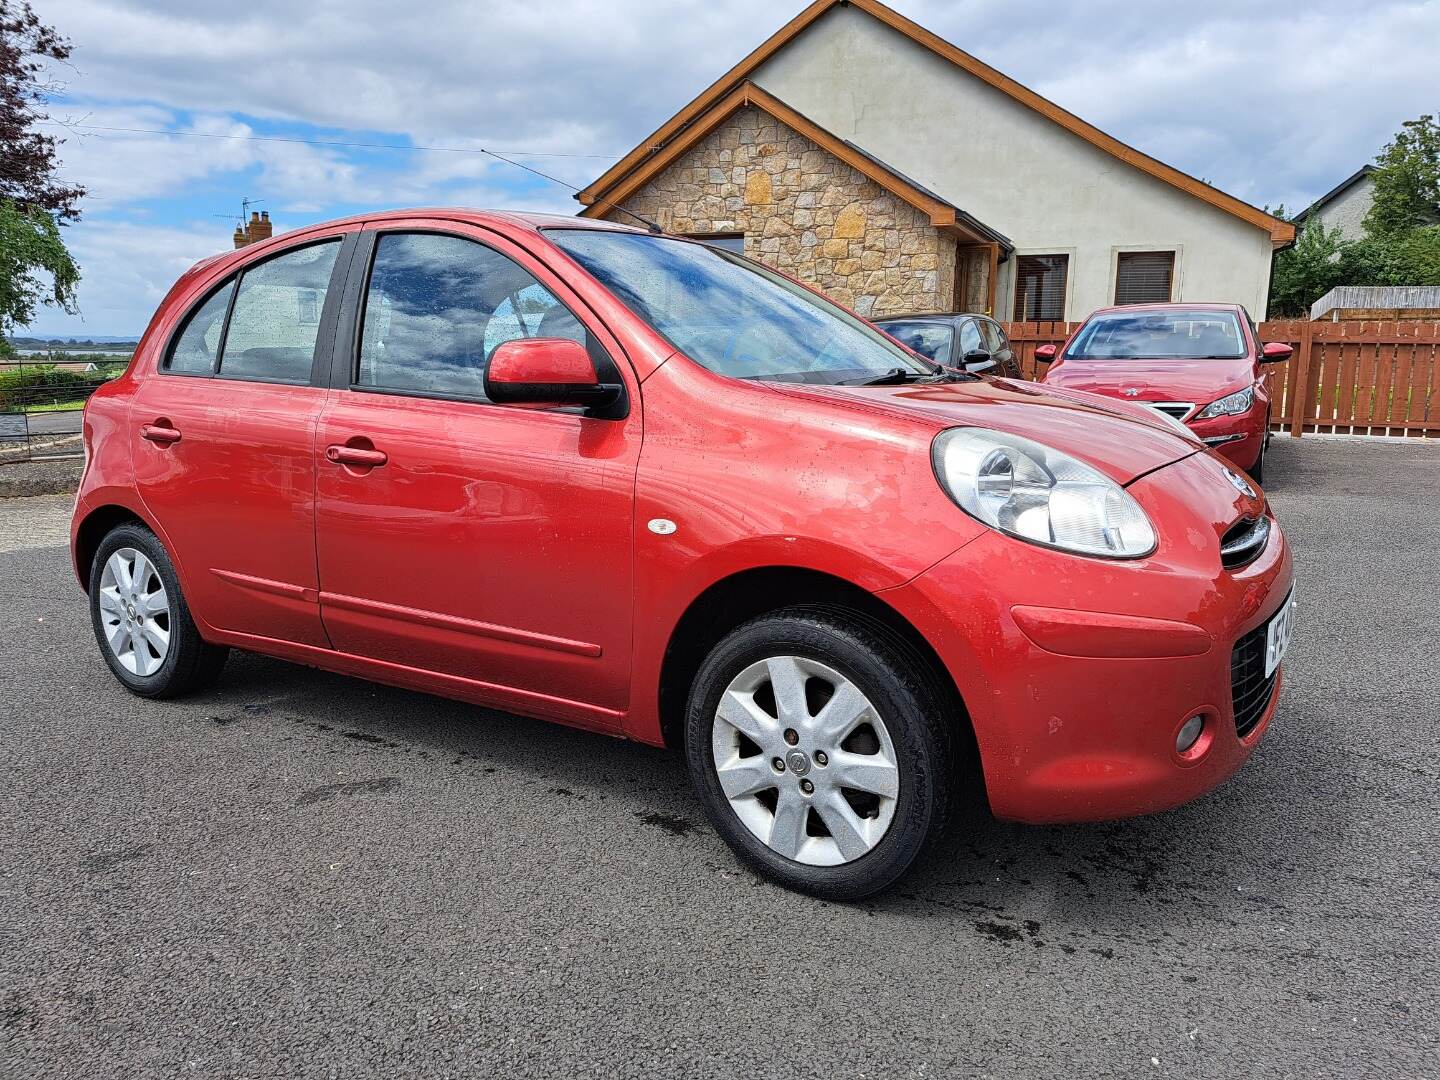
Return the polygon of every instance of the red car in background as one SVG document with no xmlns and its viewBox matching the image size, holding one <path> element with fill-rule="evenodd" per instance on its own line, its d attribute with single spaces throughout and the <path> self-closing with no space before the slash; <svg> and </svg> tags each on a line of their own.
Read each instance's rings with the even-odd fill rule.
<svg viewBox="0 0 1440 1080">
<path fill-rule="evenodd" d="M 1291 554 L 1263 494 L 1161 415 L 939 367 L 814 292 L 738 255 L 694 241 L 572 218 L 432 210 L 376 214 L 302 229 L 201 263 L 181 277 L 161 306 L 125 373 L 90 397 L 83 426 L 88 457 L 75 508 L 72 547 L 101 656 L 126 689 L 156 699 L 197 691 L 218 677 L 232 647 L 679 750 L 714 829 L 754 868 L 790 887 L 838 900 L 868 896 L 895 881 L 933 841 L 955 803 L 976 795 L 999 817 L 1030 822 L 1088 821 L 1161 811 L 1208 792 L 1244 763 L 1274 716 L 1292 621 Z"/>
<path fill-rule="evenodd" d="M 1183 423 L 1206 444 L 1261 481 L 1272 407 L 1261 365 L 1288 360 L 1292 349 L 1283 343 L 1260 344 L 1255 324 L 1240 305 L 1196 304 L 1148 304 L 1101 309 L 1092 314 L 1060 349 L 1042 344 L 1034 353 L 1039 362 L 1052 364 L 1040 380 L 1047 385 L 1091 392 L 1147 405 Z"/>
</svg>

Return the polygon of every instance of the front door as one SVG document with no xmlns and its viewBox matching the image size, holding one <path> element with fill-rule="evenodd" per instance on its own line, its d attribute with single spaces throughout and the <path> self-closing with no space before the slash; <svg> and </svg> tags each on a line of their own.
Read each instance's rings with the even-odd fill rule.
<svg viewBox="0 0 1440 1080">
<path fill-rule="evenodd" d="M 496 346 L 518 337 L 565 337 L 585 343 L 600 366 L 625 363 L 617 344 L 545 267 L 516 245 L 476 227 L 390 223 L 368 236 L 355 264 L 368 260 L 355 339 L 336 353 L 343 372 L 321 418 L 318 433 L 317 539 L 324 624 L 337 649 L 401 666 L 458 677 L 495 704 L 603 728 L 616 727 L 628 702 L 631 624 L 633 488 L 641 433 L 638 398 L 627 372 L 631 407 L 625 420 L 595 419 L 574 410 L 497 407 L 484 396 L 483 371 Z"/>
<path fill-rule="evenodd" d="M 319 614 L 314 540 L 315 428 L 327 392 L 315 361 L 317 349 L 329 360 L 321 329 L 329 316 L 330 280 L 342 278 L 342 237 L 332 236 L 299 244 L 221 281 L 188 314 L 155 371 L 142 381 L 131 406 L 132 452 L 140 496 L 167 538 L 185 580 L 187 600 L 203 621 L 225 630 L 317 646 L 327 645 Z"/>
</svg>

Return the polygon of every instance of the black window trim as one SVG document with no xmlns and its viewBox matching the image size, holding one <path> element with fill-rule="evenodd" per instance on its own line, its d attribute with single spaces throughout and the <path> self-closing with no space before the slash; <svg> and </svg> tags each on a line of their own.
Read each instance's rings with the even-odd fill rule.
<svg viewBox="0 0 1440 1080">
<path fill-rule="evenodd" d="M 329 379 L 331 389 L 361 393 L 452 402 L 502 409 L 508 414 L 562 414 L 583 418 L 590 415 L 587 406 L 566 406 L 543 409 L 517 409 L 500 405 L 486 397 L 444 392 L 365 385 L 358 382 L 363 323 L 373 269 L 380 239 L 387 235 L 432 234 L 451 237 L 477 244 L 518 265 L 552 295 L 586 331 L 587 349 L 598 368 L 603 361 L 614 369 L 614 381 L 622 387 L 621 402 L 609 407 L 604 419 L 623 419 L 629 415 L 629 390 L 618 364 L 588 321 L 580 316 L 574 307 L 510 254 L 484 239 L 439 224 L 395 222 L 382 227 L 364 230 L 351 257 L 344 300 L 350 311 L 341 310 L 335 344 Z M 560 276 L 532 252 L 502 236 L 553 274 Z M 587 307 L 591 320 L 600 321 Z"/>
<path fill-rule="evenodd" d="M 308 237 L 235 267 L 187 309 L 171 332 L 156 369 L 157 374 L 174 377 L 212 379 L 235 383 L 257 383 L 282 386 L 325 386 L 323 376 L 333 344 L 337 310 L 343 292 L 348 261 L 347 244 L 352 249 L 357 244 L 358 231 Z M 326 289 L 326 298 L 321 310 L 310 375 L 306 380 L 295 380 L 249 376 L 225 375 L 220 371 L 234 309 L 244 275 L 256 267 L 305 248 L 338 241 L 340 245 Z M 209 372 L 174 371 L 169 366 L 180 339 L 188 328 L 191 320 L 209 301 L 226 288 L 231 289 L 214 358 Z"/>
</svg>

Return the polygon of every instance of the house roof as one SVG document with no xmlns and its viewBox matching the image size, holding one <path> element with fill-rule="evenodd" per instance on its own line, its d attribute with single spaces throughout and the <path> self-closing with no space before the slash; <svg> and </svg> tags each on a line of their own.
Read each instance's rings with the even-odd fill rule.
<svg viewBox="0 0 1440 1080">
<path fill-rule="evenodd" d="M 1307 216 L 1340 196 L 1361 180 L 1375 173 L 1377 169 L 1375 165 L 1366 164 L 1338 185 L 1316 200 L 1292 219 L 1297 224 L 1303 223 Z"/>
<path fill-rule="evenodd" d="M 695 145 L 738 109 L 749 106 L 759 109 L 791 129 L 798 132 L 899 199 L 928 216 L 930 224 L 953 231 L 971 240 L 998 244 L 1008 252 L 1014 248 L 1004 236 L 929 189 L 923 187 L 849 141 L 842 140 L 753 83 L 744 81 L 693 119 L 689 125 L 605 189 L 603 199 L 591 202 L 581 214 L 597 217 L 623 203 L 625 199 Z"/>
<path fill-rule="evenodd" d="M 581 213 L 591 217 L 603 212 L 597 201 L 616 202 L 618 190 L 636 170 L 666 151 L 673 140 L 744 83 L 765 62 L 833 7 L 847 4 L 875 18 L 939 56 L 1109 154 L 1139 170 L 1268 232 L 1274 245 L 1283 246 L 1294 241 L 1294 226 L 1141 152 L 1116 139 L 875 0 L 816 0 L 576 196 L 587 207 Z"/>
</svg>

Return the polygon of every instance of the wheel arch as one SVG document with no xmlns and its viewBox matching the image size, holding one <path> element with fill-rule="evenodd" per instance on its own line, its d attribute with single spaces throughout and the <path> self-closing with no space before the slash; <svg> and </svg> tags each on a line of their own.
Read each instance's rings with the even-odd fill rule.
<svg viewBox="0 0 1440 1080">
<path fill-rule="evenodd" d="M 155 527 L 132 508 L 116 503 L 108 503 L 88 510 L 75 527 L 72 545 L 72 554 L 76 575 L 84 592 L 89 593 L 90 570 L 95 554 L 104 538 L 110 531 L 119 525 L 127 523 L 137 523 L 155 533 Z"/>
<path fill-rule="evenodd" d="M 907 618 L 880 597 L 844 579 L 822 571 L 791 566 L 766 566 L 739 571 L 713 582 L 692 601 L 673 628 L 665 649 L 658 690 L 658 710 L 664 746 L 679 749 L 684 743 L 685 712 L 689 688 L 698 669 L 715 644 L 742 623 L 765 613 L 799 605 L 826 605 L 850 611 L 881 624 L 904 640 L 929 670 L 943 699 L 956 719 L 955 730 L 962 754 L 978 763 L 972 726 L 960 690 L 937 652 Z"/>
</svg>

